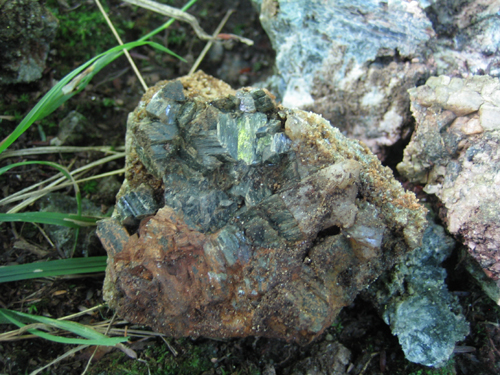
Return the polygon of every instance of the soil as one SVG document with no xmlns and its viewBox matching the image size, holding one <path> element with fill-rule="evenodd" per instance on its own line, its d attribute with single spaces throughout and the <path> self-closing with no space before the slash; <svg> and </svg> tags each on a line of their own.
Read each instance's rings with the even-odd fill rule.
<svg viewBox="0 0 500 375">
<path fill-rule="evenodd" d="M 320 340 L 305 347 L 269 339 L 251 338 L 217 341 L 205 338 L 163 339 L 157 336 L 133 337 L 129 346 L 137 353 L 138 359 L 133 359 L 116 349 L 89 347 L 44 370 L 43 374 L 82 374 L 90 359 L 88 374 L 279 374 L 329 374 L 330 370 L 320 367 L 324 343 L 339 342 L 351 351 L 350 374 L 497 374 L 500 370 L 500 308 L 479 289 L 461 265 L 458 251 L 446 262 L 449 289 L 458 296 L 472 331 L 464 342 L 458 343 L 455 355 L 443 369 L 433 369 L 411 363 L 406 360 L 397 340 L 370 304 L 360 297 L 342 312 Z M 98 74 L 87 88 L 44 120 L 34 125 L 9 148 L 19 149 L 48 145 L 57 134 L 60 121 L 73 109 L 87 117 L 86 136 L 73 144 L 81 146 L 102 145 L 123 146 L 127 116 L 135 107 L 144 92 L 125 58 L 120 58 Z M 3 87 L 0 99 L 0 113 L 22 118 L 50 88 L 54 79 L 58 79 L 91 57 L 115 45 L 104 24 L 93 21 L 96 8 L 94 2 L 48 1 L 49 8 L 60 18 L 61 27 L 52 48 L 42 80 L 33 83 Z M 200 66 L 205 72 L 223 80 L 236 88 L 262 81 L 273 72 L 274 51 L 258 20 L 258 15 L 247 0 L 211 2 L 201 0 L 188 11 L 198 18 L 202 27 L 209 33 L 213 32 L 231 6 L 235 10 L 222 32 L 240 34 L 255 41 L 254 47 L 227 42 L 208 55 Z M 56 318 L 72 314 L 102 304 L 102 274 L 87 276 L 36 279 L 0 284 L 0 307 Z M 187 64 L 147 46 L 132 50 L 132 54 L 149 86 L 163 79 L 172 79 L 186 74 L 204 46 L 187 24 L 174 22 L 169 31 L 163 32 L 153 39 L 186 58 Z M 5 223 L 0 226 L 0 265 L 20 264 L 58 258 L 64 255 L 64 251 L 53 247 L 32 224 Z M 41 367 L 68 351 L 72 347 L 32 337 L 19 337 L 14 341 L 0 341 L 0 374 L 24 374 Z M 125 41 L 133 41 L 165 22 L 165 17 L 111 0 L 107 4 L 110 18 L 118 23 Z M 5 197 L 55 173 L 50 167 L 29 165 L 0 176 L 0 198 Z M 52 154 L 42 158 L 76 168 L 100 157 L 100 153 L 83 152 L 76 154 Z M 84 195 L 105 211 L 112 205 L 115 191 L 100 191 L 88 185 Z M 76 320 L 87 325 L 112 318 L 113 313 L 103 307 Z M 97 174 L 123 167 L 122 159 L 90 172 Z M 18 122 L 2 120 L 0 138 L 9 134 Z M 23 160 L 42 160 L 40 156 L 1 160 L 1 166 Z M 118 317 L 116 328 L 147 331 L 147 327 L 137 327 L 120 322 Z M 402 153 L 394 151 L 386 162 L 390 167 L 396 165 Z M 96 242 L 89 252 L 93 255 L 105 255 L 105 251 Z M 65 20 L 76 14 L 77 29 L 69 29 Z M 169 5 L 183 7 L 181 1 L 168 1 Z M 1 325 L 2 332 L 13 330 L 13 326 Z M 18 246 L 21 239 L 33 246 Z M 97 43 L 108 39 L 110 44 Z M 3 213 L 9 207 L 0 207 Z"/>
</svg>

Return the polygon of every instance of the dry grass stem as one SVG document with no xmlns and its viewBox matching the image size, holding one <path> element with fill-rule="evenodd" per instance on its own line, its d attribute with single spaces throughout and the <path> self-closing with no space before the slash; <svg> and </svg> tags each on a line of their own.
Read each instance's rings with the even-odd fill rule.
<svg viewBox="0 0 500 375">
<path fill-rule="evenodd" d="M 42 196 L 54 190 L 69 186 L 68 184 L 60 184 L 66 180 L 66 177 L 61 177 L 54 181 L 45 188 L 32 193 L 32 196 L 10 210 L 7 213 L 15 213 L 34 202 Z M 70 173 L 71 177 L 77 175 L 94 167 L 125 156 L 125 153 L 118 153 L 98 160 L 94 162 L 90 163 L 71 172 Z M 10 196 L 0 200 L 0 205 L 4 205 L 16 201 L 20 200 L 18 197 L 23 194 L 23 199 L 27 198 L 24 194 L 27 189 L 34 190 L 30 187 L 23 190 Z M 116 174 L 123 173 L 124 169 L 120 169 Z M 113 174 L 112 171 L 102 175 L 108 175 Z M 37 186 L 42 185 L 39 182 Z M 46 183 L 47 181 L 42 182 Z"/>
<path fill-rule="evenodd" d="M 212 40 L 218 36 L 218 33 L 213 36 L 208 35 L 201 27 L 197 19 L 193 16 L 176 8 L 171 7 L 167 5 L 159 3 L 149 0 L 124 0 L 124 1 L 137 6 L 168 16 L 177 20 L 186 22 L 190 24 L 196 33 L 199 38 L 203 40 Z M 249 45 L 253 45 L 255 43 L 251 40 L 237 35 L 231 34 L 225 34 L 232 36 L 230 38 Z"/>
<path fill-rule="evenodd" d="M 199 38 L 205 40 L 209 40 L 213 38 L 205 32 L 201 27 L 197 19 L 193 16 L 176 8 L 149 0 L 124 0 L 125 2 L 150 10 L 175 19 L 177 20 L 186 22 L 190 24 L 196 33 Z"/>
<path fill-rule="evenodd" d="M 1 201 L 0 205 L 3 205 L 26 199 L 36 198 L 37 199 L 53 191 L 56 191 L 73 185 L 71 182 L 67 182 L 59 185 L 47 187 L 33 192 L 6 198 L 4 199 L 9 199 L 5 202 Z M 80 183 L 98 179 L 114 175 L 125 174 L 125 168 L 120 169 L 89 177 L 75 180 L 76 184 Z"/>
<path fill-rule="evenodd" d="M 36 147 L 27 149 L 23 149 L 11 151 L 4 151 L 0 156 L 0 160 L 13 157 L 24 157 L 28 156 L 37 155 L 59 153 L 68 153 L 89 152 L 93 151 L 98 152 L 102 152 L 106 154 L 116 154 L 121 153 L 125 150 L 124 146 L 115 147 L 109 146 L 92 146 L 88 147 L 68 146 L 49 146 L 45 147 Z"/>
<path fill-rule="evenodd" d="M 90 345 L 80 345 L 76 347 L 69 350 L 46 365 L 30 373 L 30 375 L 35 375 L 66 358 L 73 355 L 79 351 L 87 348 Z"/>
<path fill-rule="evenodd" d="M 89 314 L 92 312 L 101 308 L 107 307 L 107 304 L 102 304 L 98 305 L 88 309 L 86 309 L 77 313 L 73 314 L 63 317 L 56 319 L 59 320 L 71 320 L 81 316 Z"/>
<path fill-rule="evenodd" d="M 213 38 L 209 40 L 190 70 L 188 74 L 190 75 L 194 73 L 205 56 L 213 44 L 214 40 L 214 39 L 220 32 L 226 23 L 230 16 L 234 11 L 235 10 L 230 9 L 226 14 L 222 21 L 221 21 L 213 35 Z"/>
<path fill-rule="evenodd" d="M 129 53 L 127 49 L 124 49 L 123 51 L 127 58 L 131 66 L 139 80 L 145 92 L 146 90 L 147 92 L 148 87 L 134 62 Z M 108 25 L 112 31 L 119 44 L 122 45 L 124 44 L 106 13 L 99 0 L 95 0 L 96 3 L 100 10 Z"/>
</svg>

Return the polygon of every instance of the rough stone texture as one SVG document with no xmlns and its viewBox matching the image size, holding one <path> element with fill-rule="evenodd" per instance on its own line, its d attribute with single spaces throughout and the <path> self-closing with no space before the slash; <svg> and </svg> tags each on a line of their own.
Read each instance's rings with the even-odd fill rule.
<svg viewBox="0 0 500 375">
<path fill-rule="evenodd" d="M 274 84 L 274 89 L 281 97 L 285 106 L 307 109 L 322 115 L 349 137 L 361 140 L 375 153 L 384 158 L 384 146 L 391 146 L 401 138 L 401 133 L 408 130 L 409 110 L 409 100 L 406 90 L 414 86 L 420 80 L 425 80 L 429 75 L 429 68 L 422 64 L 418 58 L 423 45 L 434 35 L 431 23 L 416 2 L 394 1 L 383 3 L 376 1 L 301 1 L 253 0 L 260 4 L 260 19 L 276 50 L 276 64 L 282 83 Z"/>
<path fill-rule="evenodd" d="M 41 78 L 45 65 L 51 42 L 55 36 L 58 24 L 57 19 L 37 0 L 7 0 L 0 3 L 0 44 L 1 48 L 0 59 L 0 85 L 31 82 Z"/>
<path fill-rule="evenodd" d="M 447 74 L 467 77 L 471 74 L 487 74 L 500 76 L 500 6 L 497 0 L 467 0 L 407 1 L 399 0 L 387 2 L 368 0 L 347 1 L 341 0 L 316 1 L 252 0 L 259 10 L 262 24 L 269 36 L 276 52 L 277 75 L 263 84 L 280 97 L 284 105 L 305 109 L 321 114 L 347 136 L 363 141 L 380 159 L 385 159 L 386 149 L 408 135 L 412 125 L 407 90 L 424 82 L 431 74 Z"/>
<path fill-rule="evenodd" d="M 405 260 L 397 264 L 390 272 L 386 273 L 368 288 L 366 294 L 374 302 L 386 322 L 391 328 L 393 334 L 397 336 L 407 359 L 413 362 L 428 366 L 439 367 L 445 364 L 452 354 L 457 341 L 462 341 L 469 332 L 469 328 L 456 297 L 450 294 L 445 283 L 446 270 L 439 265 L 451 254 L 455 246 L 454 240 L 445 234 L 443 227 L 431 222 L 424 234 L 422 245 L 408 256 Z"/>
<path fill-rule="evenodd" d="M 500 288 L 497 282 L 486 275 L 484 271 L 477 261 L 469 255 L 467 249 L 464 247 L 460 249 L 459 255 L 460 259 L 463 259 L 463 263 L 465 267 L 469 273 L 475 279 L 478 284 L 489 297 L 498 304 L 500 305 Z"/>
<path fill-rule="evenodd" d="M 405 150 L 403 162 L 398 165 L 398 170 L 411 181 L 425 184 L 424 190 L 430 194 L 435 194 L 443 203 L 446 208 L 441 214 L 447 223 L 448 230 L 459 237 L 468 246 L 470 254 L 478 261 L 488 275 L 495 280 L 500 280 L 500 229 L 500 156 L 500 79 L 487 76 L 479 76 L 463 79 L 441 76 L 430 78 L 425 85 L 411 90 L 412 107 L 417 127 L 411 142 Z"/>
<path fill-rule="evenodd" d="M 88 141 L 93 135 L 89 130 L 92 128 L 85 116 L 76 111 L 70 111 L 66 116 L 59 124 L 59 129 L 57 137 L 53 138 L 51 141 L 51 145 L 57 146 L 66 145 L 79 145 L 84 140 Z"/>
<path fill-rule="evenodd" d="M 135 112 L 129 115 L 127 135 L 127 169 L 126 180 L 118 196 L 118 205 L 113 217 L 99 223 L 98 234 L 108 253 L 108 265 L 104 289 L 105 300 L 124 318 L 174 336 L 241 337 L 252 335 L 283 339 L 304 344 L 319 336 L 331 323 L 342 307 L 351 303 L 357 294 L 409 251 L 419 246 L 426 225 L 425 212 L 412 193 L 405 192 L 392 175 L 366 147 L 345 137 L 319 115 L 276 106 L 267 92 L 259 89 L 246 88 L 236 91 L 200 71 L 193 76 L 160 83 L 146 93 Z"/>
<path fill-rule="evenodd" d="M 436 67 L 438 75 L 451 75 L 463 77 L 486 74 L 500 78 L 500 2 L 493 0 L 419 0 L 420 4 L 424 7 L 428 18 L 432 21 L 436 36 L 428 45 L 431 51 L 429 55 Z"/>
</svg>

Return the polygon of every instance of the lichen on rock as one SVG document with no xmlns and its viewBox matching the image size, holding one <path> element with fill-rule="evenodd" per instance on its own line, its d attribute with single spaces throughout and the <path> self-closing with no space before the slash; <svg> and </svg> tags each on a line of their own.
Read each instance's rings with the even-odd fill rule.
<svg viewBox="0 0 500 375">
<path fill-rule="evenodd" d="M 246 88 L 235 91 L 222 82 L 200 72 L 193 75 L 159 83 L 148 91 L 128 120 L 126 179 L 118 196 L 118 204 L 113 217 L 99 223 L 98 234 L 108 253 L 108 264 L 103 296 L 123 318 L 173 336 L 203 336 L 215 338 L 258 336 L 283 339 L 304 344 L 319 336 L 331 323 L 342 307 L 351 303 L 357 294 L 408 252 L 419 246 L 426 224 L 425 209 L 419 205 L 413 193 L 405 192 L 389 170 L 360 142 L 348 139 L 319 115 L 276 105 L 270 93 L 260 89 Z"/>
</svg>

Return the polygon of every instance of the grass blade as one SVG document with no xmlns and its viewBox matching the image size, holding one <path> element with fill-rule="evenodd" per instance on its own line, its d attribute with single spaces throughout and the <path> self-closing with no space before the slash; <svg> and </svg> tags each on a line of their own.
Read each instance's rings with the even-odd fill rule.
<svg viewBox="0 0 500 375">
<path fill-rule="evenodd" d="M 7 214 L 0 213 L 0 222 L 26 222 L 64 226 L 77 229 L 83 226 L 93 226 L 97 221 L 102 219 L 102 217 L 84 216 L 80 215 L 52 212 L 25 212 L 21 213 L 5 213 Z"/>
<path fill-rule="evenodd" d="M 74 274 L 82 274 L 98 272 L 104 272 L 106 268 L 106 256 L 97 256 L 99 257 L 78 258 L 74 258 L 32 263 L 0 267 L 0 283 L 37 278 L 58 276 Z"/>
<path fill-rule="evenodd" d="M 2 308 L 0 311 L 0 324 L 13 324 L 22 329 L 25 325 L 24 323 L 41 323 L 50 327 L 62 329 L 87 339 L 79 339 L 56 336 L 34 329 L 26 329 L 31 333 L 51 341 L 68 344 L 80 344 L 93 345 L 114 346 L 120 343 L 128 341 L 128 337 L 118 337 L 114 338 L 108 337 L 96 331 L 90 327 L 74 322 L 69 321 L 57 320 L 41 316 L 27 314 Z"/>
<path fill-rule="evenodd" d="M 184 61 L 184 59 L 160 44 L 146 41 L 135 41 L 121 46 L 117 46 L 99 55 L 88 61 L 67 75 L 50 90 L 44 96 L 35 106 L 9 136 L 0 143 L 0 153 L 8 147 L 36 121 L 45 117 L 51 113 L 67 100 L 81 91 L 99 71 L 122 54 L 124 49 L 130 49 L 139 46 L 148 45 L 174 56 Z"/>
<path fill-rule="evenodd" d="M 2 168 L 0 168 L 0 175 L 13 168 L 18 166 L 22 166 L 34 164 L 46 165 L 55 168 L 61 172 L 64 176 L 72 182 L 75 190 L 76 199 L 77 203 L 77 214 L 81 217 L 82 207 L 81 196 L 79 188 L 73 177 L 66 168 L 57 163 L 42 161 L 27 161 L 25 162 L 21 162 L 12 164 Z"/>
</svg>

